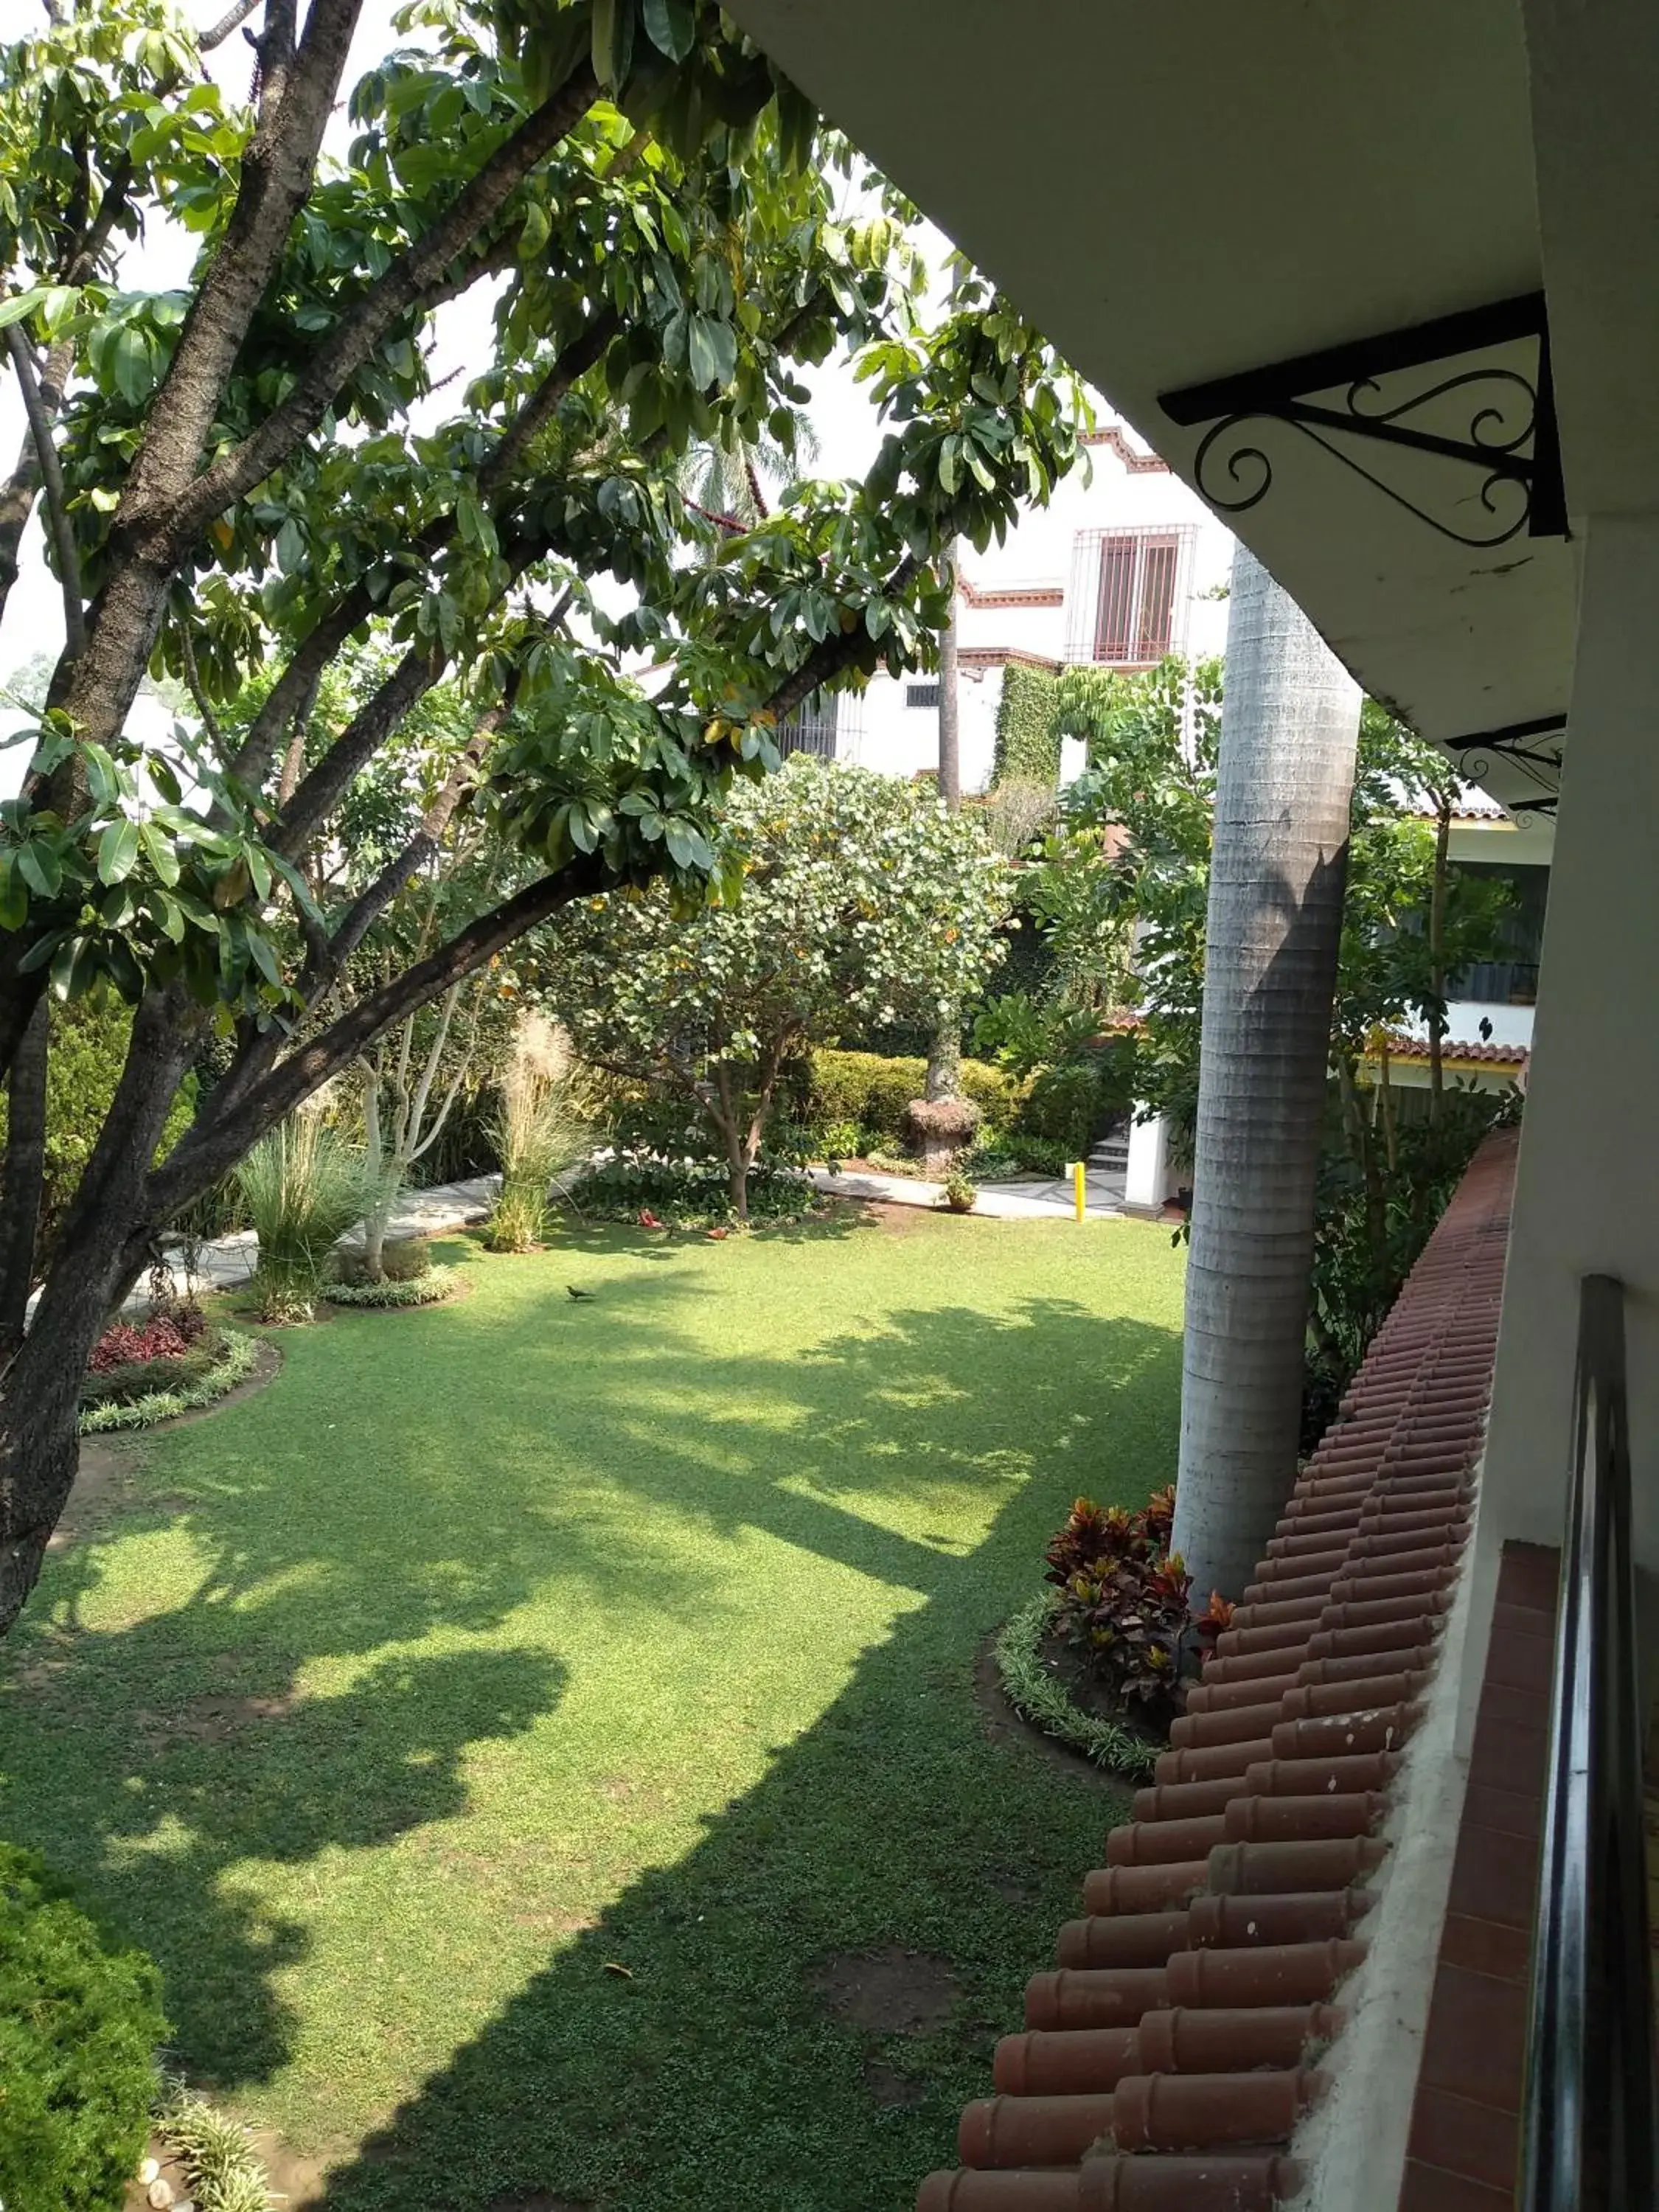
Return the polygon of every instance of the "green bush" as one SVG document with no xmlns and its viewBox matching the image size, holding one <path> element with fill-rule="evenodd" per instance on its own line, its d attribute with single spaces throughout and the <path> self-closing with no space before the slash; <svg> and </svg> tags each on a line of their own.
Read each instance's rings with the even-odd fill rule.
<svg viewBox="0 0 1659 2212">
<path fill-rule="evenodd" d="M 866 1144 L 894 1150 L 910 1142 L 908 1112 L 910 1103 L 924 1095 L 926 1060 L 822 1048 L 813 1053 L 802 1120 L 821 1133 L 836 1124 L 858 1123 Z M 963 1093 L 981 1109 L 980 1137 L 984 1143 L 1007 1133 L 1019 1114 L 1026 1087 L 1001 1070 L 974 1059 L 963 1059 L 959 1072 Z"/>
<path fill-rule="evenodd" d="M 117 2212 L 143 2154 L 158 2080 L 155 2053 L 167 2033 L 158 1971 L 144 1954 L 120 1947 L 73 1902 L 70 1893 L 33 1855 L 0 1843 L 0 2202 L 9 2212 Z"/>
<path fill-rule="evenodd" d="M 635 1222 L 642 1211 L 657 1215 L 666 1224 L 683 1229 L 726 1225 L 736 1219 L 725 1169 L 713 1163 L 618 1158 L 597 1165 L 584 1176 L 579 1187 L 580 1210 L 584 1218 Z M 816 1188 L 802 1175 L 772 1164 L 757 1164 L 747 1179 L 750 1219 L 799 1218 L 819 1204 Z"/>
<path fill-rule="evenodd" d="M 455 1285 L 455 1271 L 447 1267 L 428 1266 L 425 1272 L 415 1276 L 388 1277 L 378 1281 L 334 1282 L 325 1285 L 323 1295 L 330 1304 L 366 1309 L 401 1309 L 439 1303 L 450 1296 Z"/>
<path fill-rule="evenodd" d="M 84 999 L 68 1006 L 51 1007 L 44 1178 L 37 1252 L 46 1251 L 72 1199 L 107 1115 L 125 1062 L 131 1023 L 131 1010 L 116 1001 L 103 1006 Z M 189 1126 L 196 1111 L 197 1079 L 193 1073 L 187 1075 L 167 1118 L 156 1157 L 165 1157 Z M 7 1130 L 7 1102 L 0 1097 L 0 1150 L 3 1149 Z"/>
<path fill-rule="evenodd" d="M 1057 720 L 1058 678 L 1047 672 L 1012 659 L 1005 665 L 996 721 L 992 783 L 994 787 L 1006 778 L 1042 783 L 1052 789 L 1059 782 L 1060 738 Z"/>
</svg>

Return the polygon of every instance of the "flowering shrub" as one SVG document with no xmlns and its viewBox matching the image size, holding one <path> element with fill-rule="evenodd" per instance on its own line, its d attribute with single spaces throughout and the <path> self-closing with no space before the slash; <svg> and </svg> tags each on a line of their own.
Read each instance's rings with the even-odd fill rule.
<svg viewBox="0 0 1659 2212">
<path fill-rule="evenodd" d="M 1183 1654 L 1191 1626 L 1190 1581 L 1180 1556 L 1168 1551 L 1175 1497 L 1171 1488 L 1154 1494 L 1146 1508 L 1136 1513 L 1080 1498 L 1046 1553 L 1047 1579 L 1060 1589 L 1053 1616 L 1054 1631 L 1077 1650 L 1090 1673 L 1121 1708 L 1151 1726 L 1164 1727 L 1178 1710 Z"/>
<path fill-rule="evenodd" d="M 206 1317 L 196 1308 L 179 1307 L 168 1313 L 154 1315 L 143 1324 L 116 1323 L 106 1331 L 93 1351 L 88 1364 L 91 1373 L 102 1374 L 119 1367 L 160 1359 L 184 1357 L 206 1330 Z"/>
</svg>

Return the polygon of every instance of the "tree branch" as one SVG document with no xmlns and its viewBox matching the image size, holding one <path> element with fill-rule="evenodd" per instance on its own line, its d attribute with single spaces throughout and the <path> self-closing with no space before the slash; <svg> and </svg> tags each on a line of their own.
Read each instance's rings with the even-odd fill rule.
<svg viewBox="0 0 1659 2212">
<path fill-rule="evenodd" d="M 581 855 L 518 892 L 476 920 L 434 953 L 367 995 L 318 1036 L 307 1041 L 217 1116 L 213 1110 L 226 1085 L 213 1091 L 196 1124 L 149 1181 L 146 1212 L 167 1218 L 222 1176 L 252 1143 L 333 1075 L 358 1058 L 384 1030 L 484 964 L 492 956 L 572 902 L 605 889 L 605 863 L 599 854 Z"/>
<path fill-rule="evenodd" d="M 61 465 L 52 436 L 52 421 L 43 402 L 29 346 L 19 325 L 14 323 L 5 332 L 7 345 L 21 391 L 46 503 L 48 520 L 58 562 L 64 607 L 67 659 L 76 660 L 84 649 L 87 635 L 78 550 L 68 512 Z"/>
<path fill-rule="evenodd" d="M 234 0 L 234 4 L 211 27 L 197 33 L 196 43 L 199 51 L 205 53 L 217 47 L 248 19 L 260 4 L 260 0 Z"/>
<path fill-rule="evenodd" d="M 318 423 L 343 386 L 401 317 L 420 304 L 429 288 L 441 283 L 450 263 L 501 210 L 519 185 L 577 124 L 599 94 L 591 66 L 584 62 L 484 162 L 443 215 L 343 314 L 302 370 L 288 395 L 244 441 L 195 478 L 167 520 L 168 542 L 180 554 L 210 519 L 264 480 Z"/>
<path fill-rule="evenodd" d="M 216 507 L 198 515 L 198 465 L 232 370 L 284 249 L 293 219 L 310 189 L 317 155 L 350 47 L 362 0 L 313 0 L 303 39 L 289 61 L 295 14 L 293 0 L 267 0 L 265 32 L 260 43 L 262 88 L 259 120 L 242 160 L 236 201 L 224 234 L 191 302 L 165 377 L 148 412 L 146 429 L 112 526 L 112 547 L 118 556 L 143 542 L 150 560 L 170 568 Z"/>
<path fill-rule="evenodd" d="M 239 781 L 256 787 L 264 782 L 283 730 L 298 718 L 299 702 L 313 698 L 321 674 L 356 629 L 373 617 L 377 605 L 365 580 L 353 586 L 321 617 L 307 635 L 256 717 L 229 770 Z M 477 489 L 482 498 L 490 499 L 505 486 L 534 435 L 544 427 L 580 378 L 595 367 L 620 325 L 615 309 L 607 307 L 598 310 L 587 325 L 563 348 L 524 402 L 477 474 Z M 453 510 L 434 521 L 416 538 L 410 550 L 429 563 L 453 542 L 457 528 Z M 278 793 L 284 804 L 294 793 Z"/>
<path fill-rule="evenodd" d="M 222 761 L 224 755 L 222 733 L 204 687 L 188 629 L 181 623 L 179 627 L 180 650 L 186 684 L 217 759 Z"/>
</svg>

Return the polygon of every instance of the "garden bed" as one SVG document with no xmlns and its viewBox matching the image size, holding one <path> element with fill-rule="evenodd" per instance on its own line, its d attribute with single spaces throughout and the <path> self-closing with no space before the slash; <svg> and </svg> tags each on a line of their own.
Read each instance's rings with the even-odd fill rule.
<svg viewBox="0 0 1659 2212">
<path fill-rule="evenodd" d="M 404 1278 L 388 1278 L 381 1281 L 337 1282 L 325 1285 L 322 1295 L 331 1304 L 358 1310 L 409 1310 L 444 1303 L 459 1295 L 463 1286 L 459 1272 L 451 1267 L 433 1265 L 418 1275 Z"/>
<path fill-rule="evenodd" d="M 78 1429 L 82 1437 L 150 1426 L 216 1404 L 250 1378 L 259 1359 L 259 1340 L 241 1332 L 216 1327 L 196 1315 L 190 1330 L 181 1330 L 168 1318 L 153 1318 L 140 1325 L 119 1324 L 105 1334 L 82 1387 Z"/>
<path fill-rule="evenodd" d="M 1103 1686 L 1090 1676 L 1082 1657 L 1051 1626 L 1059 1593 L 1045 1589 L 1011 1617 L 995 1642 L 998 1679 L 1011 1705 L 1034 1727 L 1097 1765 L 1135 1783 L 1151 1781 L 1157 1757 L 1168 1747 L 1166 1739 L 1141 1728 L 1110 1706 Z"/>
</svg>

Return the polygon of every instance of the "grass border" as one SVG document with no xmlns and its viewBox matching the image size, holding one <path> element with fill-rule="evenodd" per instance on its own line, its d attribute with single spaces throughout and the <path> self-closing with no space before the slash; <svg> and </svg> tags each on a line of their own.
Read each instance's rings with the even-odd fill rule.
<svg viewBox="0 0 1659 2212">
<path fill-rule="evenodd" d="M 413 1278 L 356 1284 L 335 1283 L 325 1285 L 320 1293 L 325 1302 L 345 1308 L 374 1310 L 404 1310 L 440 1304 L 453 1295 L 458 1286 L 458 1270 L 452 1267 L 434 1264 L 421 1275 Z"/>
<path fill-rule="evenodd" d="M 1041 1648 L 1059 1594 L 1044 1589 L 1011 1615 L 996 1638 L 994 1650 L 999 1681 L 1011 1705 L 1032 1725 L 1097 1764 L 1137 1781 L 1151 1781 L 1159 1749 L 1120 1723 L 1089 1714 L 1075 1705 L 1042 1660 Z"/>
<path fill-rule="evenodd" d="M 129 1403 L 106 1403 L 82 1408 L 77 1425 L 82 1437 L 146 1427 L 215 1403 L 248 1377 L 255 1364 L 259 1347 L 258 1340 L 236 1330 L 226 1330 L 226 1349 L 220 1361 L 196 1381 L 169 1391 L 153 1392 Z"/>
</svg>

